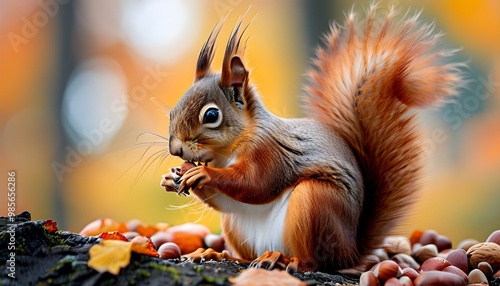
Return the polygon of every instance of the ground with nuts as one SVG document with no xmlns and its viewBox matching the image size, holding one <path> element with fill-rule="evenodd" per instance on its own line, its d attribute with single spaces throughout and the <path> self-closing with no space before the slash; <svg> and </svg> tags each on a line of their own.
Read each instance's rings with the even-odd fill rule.
<svg viewBox="0 0 500 286">
<path fill-rule="evenodd" d="M 277 270 L 248 269 L 248 265 L 227 260 L 196 263 L 179 260 L 181 256 L 199 247 L 210 247 L 224 249 L 224 239 L 220 236 L 210 233 L 204 225 L 188 224 L 168 227 L 164 224 L 145 226 L 136 220 L 120 224 L 108 219 L 102 219 L 92 222 L 79 234 L 58 230 L 56 223 L 50 220 L 32 221 L 27 211 L 15 217 L 14 222 L 5 217 L 0 218 L 0 285 L 240 285 L 403 285 L 500 285 L 500 230 L 493 232 L 483 243 L 469 238 L 453 248 L 450 239 L 434 230 L 416 231 L 409 237 L 391 236 L 385 239 L 383 246 L 365 259 L 369 270 L 364 272 L 352 269 L 334 275 L 318 272 L 298 272 L 293 275 Z M 105 248 L 104 243 L 122 239 L 119 245 L 140 244 L 151 248 L 138 249 L 143 253 L 132 250 L 129 262 L 113 271 L 108 268 L 102 270 L 92 265 L 92 249 Z M 8 244 L 12 239 L 12 228 L 13 222 L 15 226 L 15 280 L 7 276 L 12 270 L 6 262 L 11 254 Z M 117 260 L 117 252 L 113 251 L 104 260 L 104 266 L 108 265 L 108 257 Z"/>
<path fill-rule="evenodd" d="M 9 238 L 7 231 L 8 218 L 4 217 L 0 219 L 0 268 L 1 274 L 0 285 L 230 285 L 234 282 L 246 285 L 244 276 L 239 281 L 235 278 L 247 269 L 247 265 L 225 260 L 220 262 L 209 261 L 202 263 L 181 262 L 174 260 L 168 260 L 133 253 L 130 264 L 121 270 L 118 276 L 107 272 L 99 273 L 86 265 L 89 258 L 89 249 L 100 241 L 97 237 L 86 237 L 65 231 L 56 231 L 50 234 L 44 225 L 45 221 L 31 221 L 29 213 L 25 212 L 16 217 L 16 280 L 6 276 L 9 272 L 6 263 L 9 253 L 7 246 Z M 300 280 L 306 281 L 306 285 L 335 285 L 335 283 L 356 283 L 357 280 L 338 275 L 315 272 L 313 273 L 295 273 L 296 278 L 290 285 L 300 285 Z M 272 281 L 271 276 L 278 277 L 279 281 L 287 281 L 276 272 L 268 271 L 264 274 L 259 271 L 250 274 L 248 278 L 255 282 L 256 276 L 262 276 L 268 281 Z"/>
</svg>

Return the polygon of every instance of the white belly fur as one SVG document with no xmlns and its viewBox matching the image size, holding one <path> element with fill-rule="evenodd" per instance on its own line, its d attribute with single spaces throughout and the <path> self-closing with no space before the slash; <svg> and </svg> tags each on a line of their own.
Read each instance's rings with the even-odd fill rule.
<svg viewBox="0 0 500 286">
<path fill-rule="evenodd" d="M 254 250 L 257 255 L 260 255 L 267 250 L 274 251 L 284 251 L 283 242 L 283 238 L 284 224 L 288 206 L 291 189 L 284 191 L 282 196 L 277 200 L 271 203 L 262 205 L 251 205 L 235 201 L 221 193 L 217 194 L 216 203 L 224 213 L 230 213 L 231 219 L 231 229 L 226 229 L 225 232 L 230 232 L 232 228 L 237 229 L 240 234 L 244 236 L 245 240 L 241 243 Z"/>
</svg>

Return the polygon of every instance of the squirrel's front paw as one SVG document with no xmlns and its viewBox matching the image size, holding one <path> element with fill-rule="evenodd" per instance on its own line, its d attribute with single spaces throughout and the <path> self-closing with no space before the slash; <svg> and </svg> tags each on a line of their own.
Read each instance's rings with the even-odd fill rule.
<svg viewBox="0 0 500 286">
<path fill-rule="evenodd" d="M 189 195 L 189 188 L 183 188 L 182 182 L 184 178 L 183 176 L 187 171 L 196 166 L 193 162 L 185 161 L 181 167 L 175 168 L 171 168 L 170 173 L 164 174 L 160 183 L 161 186 L 164 187 L 167 192 L 175 192 L 179 194 Z"/>
<path fill-rule="evenodd" d="M 180 168 L 172 168 L 170 173 L 164 174 L 160 183 L 161 186 L 164 187 L 167 192 L 178 192 L 178 190 L 180 186 L 180 181 L 181 175 L 179 175 L 179 172 Z"/>
<path fill-rule="evenodd" d="M 207 172 L 207 167 L 203 166 L 198 166 L 188 170 L 181 178 L 181 181 L 180 185 L 179 192 L 183 192 L 196 188 L 200 189 L 212 179 Z"/>
</svg>

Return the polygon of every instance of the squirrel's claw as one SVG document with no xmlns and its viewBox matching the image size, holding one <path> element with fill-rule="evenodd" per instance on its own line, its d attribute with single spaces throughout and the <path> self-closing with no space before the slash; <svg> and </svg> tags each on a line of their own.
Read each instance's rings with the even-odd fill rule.
<svg viewBox="0 0 500 286">
<path fill-rule="evenodd" d="M 281 252 L 277 251 L 271 252 L 272 251 L 267 251 L 250 263 L 250 267 L 257 268 L 261 268 L 270 270 L 275 269 L 286 269 L 287 272 L 291 274 L 297 272 L 299 264 L 298 258 L 294 257 L 290 258 L 286 258 Z"/>
<path fill-rule="evenodd" d="M 200 189 L 211 180 L 211 178 L 208 174 L 205 166 L 198 166 L 188 170 L 181 178 L 181 184 L 180 182 L 179 192 L 183 192 L 188 190 L 191 189 L 196 188 Z"/>
<path fill-rule="evenodd" d="M 198 248 L 197 250 L 191 253 L 183 255 L 182 258 L 188 261 L 196 263 L 201 263 L 207 261 L 219 261 L 223 259 L 246 263 L 250 263 L 247 260 L 238 258 L 232 256 L 228 251 L 224 250 L 222 252 L 218 252 L 211 248 L 206 249 L 202 248 Z"/>
</svg>

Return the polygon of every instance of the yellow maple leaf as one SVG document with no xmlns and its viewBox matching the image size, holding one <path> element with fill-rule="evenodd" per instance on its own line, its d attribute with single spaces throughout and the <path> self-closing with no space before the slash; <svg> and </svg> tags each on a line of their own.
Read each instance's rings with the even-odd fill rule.
<svg viewBox="0 0 500 286">
<path fill-rule="evenodd" d="M 90 258 L 88 262 L 88 266 L 98 271 L 99 272 L 103 272 L 107 271 L 115 275 L 119 273 L 121 268 L 128 266 L 130 262 L 132 247 L 132 243 L 118 240 L 103 240 L 98 244 L 92 246 L 89 251 Z"/>
</svg>

